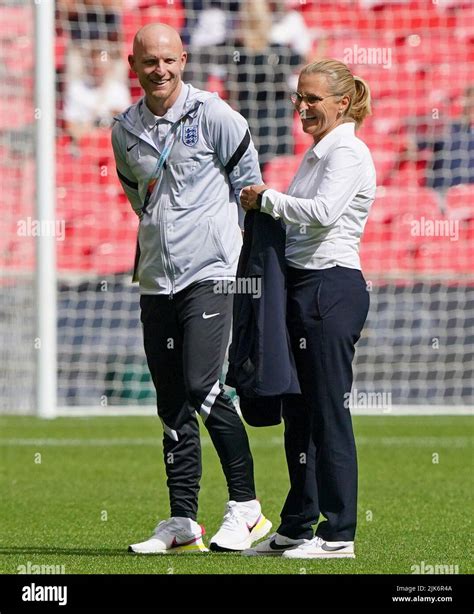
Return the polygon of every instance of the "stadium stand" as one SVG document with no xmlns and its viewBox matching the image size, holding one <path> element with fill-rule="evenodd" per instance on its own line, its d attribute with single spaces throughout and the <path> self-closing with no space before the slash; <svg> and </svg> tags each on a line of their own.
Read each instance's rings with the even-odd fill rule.
<svg viewBox="0 0 474 614">
<path fill-rule="evenodd" d="M 358 388 L 391 389 L 395 403 L 466 403 L 473 397 L 462 356 L 468 339 L 461 330 L 468 321 L 473 289 L 474 183 L 432 189 L 426 186 L 434 151 L 412 144 L 433 137 L 450 124 L 465 122 L 472 135 L 473 121 L 463 114 L 463 97 L 467 87 L 474 85 L 474 5 L 463 0 L 435 3 L 423 0 L 389 3 L 366 3 L 353 0 L 303 0 L 286 2 L 285 7 L 300 14 L 311 37 L 314 57 L 334 57 L 345 62 L 372 86 L 373 114 L 360 131 L 360 137 L 370 146 L 378 176 L 378 194 L 362 240 L 361 255 L 365 275 L 374 285 L 367 333 L 360 343 L 356 370 Z M 201 10 L 217 3 L 174 0 L 126 0 L 114 3 L 110 19 L 94 21 L 96 30 L 81 31 L 80 20 L 71 18 L 71 3 L 57 11 L 56 72 L 58 80 L 57 171 L 57 219 L 64 220 L 65 238 L 58 242 L 60 369 L 60 404 L 96 405 L 105 389 L 117 404 L 148 397 L 142 387 L 150 386 L 143 369 L 135 289 L 128 282 L 135 251 L 137 220 L 126 201 L 116 177 L 110 142 L 110 126 L 96 127 L 76 142 L 65 131 L 63 96 L 71 73 L 71 53 L 84 37 L 115 42 L 125 72 L 132 101 L 142 94 L 136 78 L 125 67 L 135 30 L 147 23 L 160 20 L 184 33 L 186 24 L 197 23 Z M 1 7 L 0 66 L 2 85 L 0 100 L 0 171 L 4 180 L 0 195 L 0 230 L 5 239 L 0 254 L 1 284 L 16 287 L 18 301 L 1 298 L 0 336 L 11 326 L 13 309 L 32 308 L 28 288 L 34 268 L 34 237 L 18 236 L 18 220 L 34 215 L 34 169 L 32 143 L 34 107 L 31 95 L 33 63 L 33 26 L 31 5 L 19 0 Z M 263 165 L 264 180 L 273 187 L 285 191 L 309 142 L 296 115 L 292 122 L 292 155 L 276 156 Z M 211 62 L 199 65 L 199 54 L 191 54 L 184 78 L 191 74 L 195 86 L 225 87 Z M 31 364 L 27 331 L 18 335 L 18 348 L 10 355 L 12 383 L 20 381 L 21 361 Z M 434 356 L 427 345 L 433 330 L 444 331 L 447 345 Z M 11 383 L 2 390 L 4 408 L 13 404 L 17 386 Z M 424 363 L 432 365 L 407 378 L 407 365 Z M 91 15 L 102 4 L 89 0 L 82 4 Z M 128 389 L 118 393 L 110 392 L 114 380 Z M 20 404 L 27 411 L 32 405 L 31 391 Z M 104 279 L 110 284 L 108 294 L 97 290 Z M 471 147 L 463 164 L 473 164 L 474 153 Z M 126 336 L 114 336 L 121 329 L 128 331 Z"/>
</svg>

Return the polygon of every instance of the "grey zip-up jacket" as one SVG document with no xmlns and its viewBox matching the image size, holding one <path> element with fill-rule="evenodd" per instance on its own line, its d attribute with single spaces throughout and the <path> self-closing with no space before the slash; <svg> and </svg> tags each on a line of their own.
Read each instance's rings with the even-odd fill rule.
<svg viewBox="0 0 474 614">
<path fill-rule="evenodd" d="M 143 124 L 139 110 L 142 99 L 115 118 L 112 137 L 118 175 L 124 190 L 134 210 L 140 218 L 139 239 L 140 254 L 137 271 L 141 294 L 175 294 L 198 280 L 231 279 L 235 276 L 242 240 L 238 220 L 239 193 L 244 186 L 262 183 L 257 154 L 250 136 L 246 120 L 216 95 L 189 86 L 189 93 L 184 106 L 178 133 L 170 154 L 143 210 L 149 184 L 161 154 Z"/>
</svg>

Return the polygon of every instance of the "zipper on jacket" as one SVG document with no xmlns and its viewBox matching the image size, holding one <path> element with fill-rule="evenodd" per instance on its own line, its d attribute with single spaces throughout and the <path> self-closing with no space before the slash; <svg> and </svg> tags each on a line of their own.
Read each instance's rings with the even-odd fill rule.
<svg viewBox="0 0 474 614">
<path fill-rule="evenodd" d="M 166 217 L 165 212 L 161 206 L 160 206 L 158 210 L 158 219 L 160 236 L 161 240 L 162 250 L 162 259 L 164 268 L 167 278 L 171 286 L 171 292 L 170 290 L 169 300 L 172 300 L 174 292 L 174 273 L 171 260 L 169 256 L 169 251 L 167 238 L 166 231 Z"/>
</svg>

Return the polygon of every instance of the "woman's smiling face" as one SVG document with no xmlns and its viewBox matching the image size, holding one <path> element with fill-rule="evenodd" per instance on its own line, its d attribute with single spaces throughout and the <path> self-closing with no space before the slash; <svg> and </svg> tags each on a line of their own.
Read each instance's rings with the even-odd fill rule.
<svg viewBox="0 0 474 614">
<path fill-rule="evenodd" d="M 343 113 L 349 103 L 349 97 L 332 94 L 329 90 L 328 80 L 326 75 L 319 73 L 306 74 L 304 73 L 300 75 L 298 83 L 298 94 L 303 98 L 294 103 L 302 122 L 303 131 L 311 135 L 316 143 L 320 140 L 334 128 L 342 122 Z"/>
</svg>

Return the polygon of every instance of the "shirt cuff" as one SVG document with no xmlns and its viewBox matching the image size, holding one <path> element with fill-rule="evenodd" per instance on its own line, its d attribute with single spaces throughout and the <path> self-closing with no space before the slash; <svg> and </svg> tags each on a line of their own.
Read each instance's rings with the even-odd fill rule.
<svg viewBox="0 0 474 614">
<path fill-rule="evenodd" d="M 257 202 L 258 210 L 261 210 L 263 196 L 267 190 L 264 190 L 258 194 L 257 197 Z"/>
<path fill-rule="evenodd" d="M 270 215 L 275 219 L 279 219 L 280 216 L 276 210 L 276 198 L 279 193 L 274 190 L 268 189 L 261 193 L 262 199 L 261 197 L 260 211 L 266 213 Z"/>
</svg>

